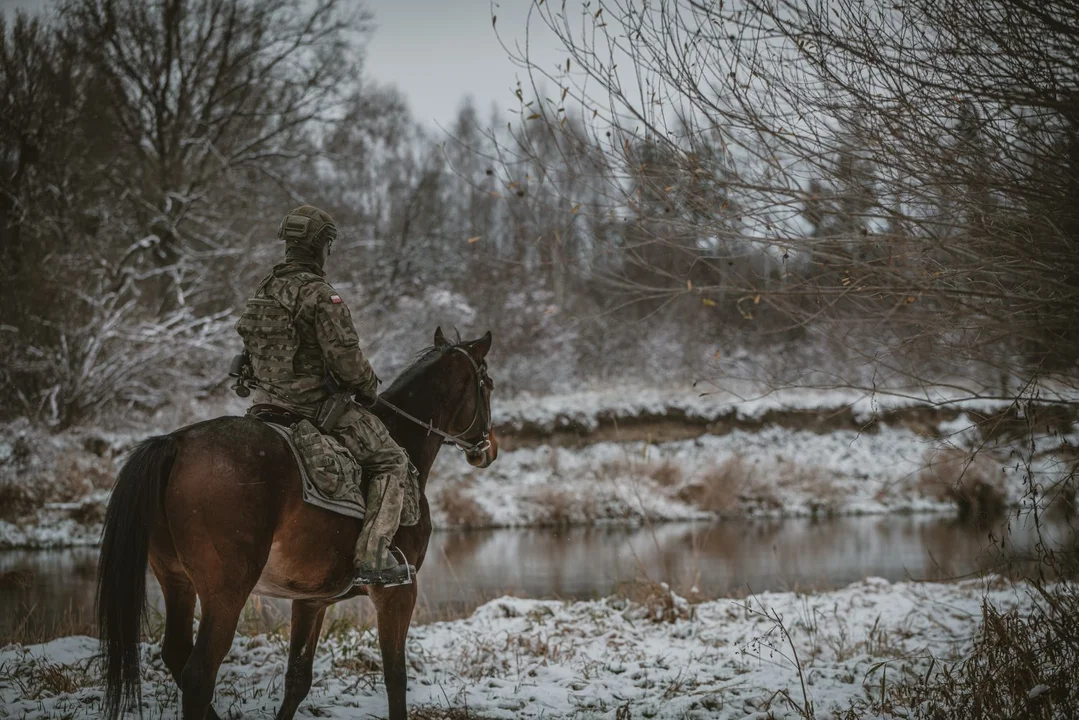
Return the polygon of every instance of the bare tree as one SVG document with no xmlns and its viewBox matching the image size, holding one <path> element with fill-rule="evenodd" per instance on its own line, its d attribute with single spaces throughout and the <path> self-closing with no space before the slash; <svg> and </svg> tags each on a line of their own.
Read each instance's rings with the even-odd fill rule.
<svg viewBox="0 0 1079 720">
<path fill-rule="evenodd" d="M 952 382 L 958 394 L 1012 397 L 1032 373 L 1074 386 L 1079 349 L 1075 304 L 1079 297 L 1078 185 L 1079 7 L 1073 2 L 1028 3 L 1021 0 L 914 2 L 896 5 L 858 0 L 811 2 L 750 0 L 720 3 L 666 0 L 646 5 L 618 0 L 581 5 L 535 3 L 534 22 L 560 39 L 568 58 L 557 70 L 535 64 L 524 50 L 515 57 L 530 73 L 535 120 L 560 129 L 566 113 L 581 112 L 596 141 L 592 147 L 622 168 L 607 187 L 608 211 L 625 219 L 626 248 L 649 273 L 619 276 L 620 288 L 651 299 L 688 296 L 724 315 L 739 315 L 777 330 L 798 328 L 874 365 L 873 382 L 886 375 L 908 388 Z M 544 85 L 559 88 L 546 103 Z"/>
<path fill-rule="evenodd" d="M 7 105 L 0 129 L 0 157 L 4 165 L 0 219 L 4 227 L 3 301 L 5 397 L 9 411 L 38 415 L 55 424 L 67 424 L 112 404 L 162 402 L 164 388 L 177 388 L 176 379 L 153 365 L 169 349 L 187 361 L 177 372 L 190 392 L 217 381 L 201 364 L 218 355 L 225 312 L 247 288 L 243 257 L 253 233 L 271 235 L 282 204 L 297 201 L 298 178 L 312 176 L 325 123 L 338 119 L 353 87 L 366 17 L 350 2 L 319 0 L 299 6 L 285 0 L 171 0 L 153 4 L 130 0 L 64 0 L 51 26 L 20 18 L 0 35 L 0 96 Z"/>
<path fill-rule="evenodd" d="M 205 260 L 238 252 L 236 238 L 244 236 L 261 213 L 254 187 L 278 187 L 289 193 L 292 173 L 306 170 L 317 150 L 312 134 L 318 124 L 339 118 L 357 70 L 356 34 L 367 18 L 340 0 L 318 0 L 301 9 L 287 0 L 171 0 L 153 5 L 133 0 L 71 0 L 61 7 L 62 34 L 87 62 L 107 94 L 101 109 L 115 128 L 116 161 L 107 165 L 102 180 L 124 199 L 130 226 L 150 235 L 147 271 L 165 274 L 174 304 L 187 303 L 184 293 L 193 287 L 206 290 L 198 276 L 213 266 Z"/>
</svg>

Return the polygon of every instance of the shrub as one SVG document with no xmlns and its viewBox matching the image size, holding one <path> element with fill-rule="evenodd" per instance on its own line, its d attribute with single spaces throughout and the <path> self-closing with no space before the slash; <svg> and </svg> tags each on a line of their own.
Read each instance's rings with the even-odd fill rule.
<svg viewBox="0 0 1079 720">
<path fill-rule="evenodd" d="M 983 522 L 1000 517 L 1008 507 L 1008 503 L 1002 476 L 997 466 L 984 451 L 973 454 L 954 448 L 947 448 L 928 453 L 926 466 L 918 478 L 918 488 L 928 496 L 954 501 L 961 521 L 975 520 Z"/>
<path fill-rule="evenodd" d="M 543 486 L 528 494 L 528 500 L 539 508 L 535 521 L 535 525 L 559 527 L 596 520 L 599 516 L 599 510 L 595 496 L 588 493 L 579 496 L 573 492 L 558 488 Z"/>
<path fill-rule="evenodd" d="M 437 505 L 445 516 L 448 525 L 461 528 L 477 528 L 490 526 L 493 520 L 490 514 L 479 505 L 471 495 L 469 491 L 472 486 L 472 480 L 467 478 L 454 484 L 444 486 L 438 496 Z"/>
<path fill-rule="evenodd" d="M 693 481 L 680 489 L 678 495 L 679 499 L 703 510 L 720 514 L 729 513 L 737 508 L 741 495 L 747 484 L 747 470 L 741 455 L 734 455 L 719 465 L 708 470 Z"/>
<path fill-rule="evenodd" d="M 671 487 L 679 484 L 682 480 L 683 475 L 681 466 L 669 460 L 664 461 L 664 462 L 650 466 L 647 472 L 648 476 L 659 485 L 665 487 Z"/>
<path fill-rule="evenodd" d="M 1057 588 L 1040 597 L 1033 612 L 1008 611 L 1003 613 L 989 603 L 983 604 L 983 627 L 970 656 L 923 683 L 893 689 L 893 697 L 901 704 L 913 708 L 915 717 L 937 720 L 960 717 L 981 720 L 1010 717 L 1037 720 L 1073 716 L 1067 713 L 1079 707 L 1079 601 L 1074 586 Z"/>
<path fill-rule="evenodd" d="M 26 484 L 12 481 L 2 481 L 0 485 L 0 520 L 14 521 L 33 513 L 43 505 L 43 501 L 39 494 L 31 491 Z"/>
</svg>

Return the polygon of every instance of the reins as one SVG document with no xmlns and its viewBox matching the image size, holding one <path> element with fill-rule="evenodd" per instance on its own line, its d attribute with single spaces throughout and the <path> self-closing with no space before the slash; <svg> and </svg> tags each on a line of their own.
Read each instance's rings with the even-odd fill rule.
<svg viewBox="0 0 1079 720">
<path fill-rule="evenodd" d="M 432 419 L 425 422 L 379 396 L 376 401 L 403 418 L 426 429 L 428 435 L 433 434 L 442 438 L 442 443 L 446 445 L 452 445 L 469 455 L 477 455 L 489 449 L 491 445 L 490 439 L 491 419 L 488 411 L 487 424 L 483 431 L 482 440 L 472 444 L 464 440 L 463 436 L 472 430 L 479 418 L 481 405 L 483 405 L 483 391 L 485 384 L 481 368 L 467 351 L 460 347 L 455 346 L 450 349 L 460 352 L 468 359 L 474 370 L 477 388 L 477 401 L 474 415 L 472 421 L 466 429 L 457 435 L 452 435 L 438 428 L 434 427 Z"/>
</svg>

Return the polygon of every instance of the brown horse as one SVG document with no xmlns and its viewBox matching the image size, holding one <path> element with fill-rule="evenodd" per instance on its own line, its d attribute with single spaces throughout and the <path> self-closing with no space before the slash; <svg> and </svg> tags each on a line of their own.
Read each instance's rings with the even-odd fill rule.
<svg viewBox="0 0 1079 720">
<path fill-rule="evenodd" d="M 343 599 L 367 593 L 374 603 L 391 720 L 407 718 L 405 643 L 417 594 L 416 584 L 385 588 L 349 588 L 353 571 L 353 551 L 361 522 L 309 505 L 302 500 L 301 481 L 290 449 L 281 436 L 259 420 L 224 416 L 141 442 L 122 467 L 106 513 L 98 581 L 98 615 L 106 669 L 105 714 L 111 720 L 140 696 L 139 640 L 145 606 L 147 561 L 160 584 L 166 608 L 161 657 L 182 691 L 182 719 L 218 718 L 211 705 L 219 666 L 230 648 L 242 608 L 251 593 L 292 600 L 291 636 L 284 696 L 277 720 L 290 720 L 311 686 L 313 657 L 327 607 Z M 497 458 L 498 445 L 490 426 L 490 383 L 485 362 L 492 336 L 453 345 L 436 329 L 435 343 L 384 392 L 376 412 L 420 472 L 421 521 L 398 531 L 394 542 L 417 569 L 422 566 L 431 532 L 430 509 L 424 493 L 428 474 L 442 443 L 450 441 L 467 451 L 469 464 L 485 468 Z M 191 642 L 196 596 L 202 605 L 196 640 Z"/>
</svg>

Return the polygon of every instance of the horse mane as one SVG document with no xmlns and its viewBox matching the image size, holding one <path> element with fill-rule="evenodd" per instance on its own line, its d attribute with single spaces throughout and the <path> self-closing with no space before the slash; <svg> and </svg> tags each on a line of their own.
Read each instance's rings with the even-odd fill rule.
<svg viewBox="0 0 1079 720">
<path fill-rule="evenodd" d="M 390 397 L 395 396 L 422 376 L 450 350 L 457 345 L 447 345 L 443 346 L 428 346 L 420 350 L 411 364 L 407 367 L 396 377 L 382 394 Z"/>
<path fill-rule="evenodd" d="M 456 338 L 455 342 L 443 346 L 430 345 L 420 349 L 414 356 L 413 362 L 396 377 L 382 394 L 392 397 L 401 392 L 405 387 L 410 385 L 421 376 L 433 365 L 439 361 L 449 351 L 465 344 L 461 337 L 460 331 L 455 326 L 452 330 Z"/>
</svg>

